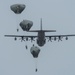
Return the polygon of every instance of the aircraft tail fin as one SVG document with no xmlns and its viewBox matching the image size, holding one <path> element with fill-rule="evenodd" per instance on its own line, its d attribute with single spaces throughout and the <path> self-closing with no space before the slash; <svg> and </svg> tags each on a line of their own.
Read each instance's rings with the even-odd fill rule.
<svg viewBox="0 0 75 75">
<path fill-rule="evenodd" d="M 40 20 L 40 30 L 30 30 L 27 32 L 41 32 L 39 31 L 48 32 L 56 32 L 56 30 L 43 30 L 42 27 L 42 17 Z"/>
<path fill-rule="evenodd" d="M 42 19 L 41 17 L 40 24 L 40 30 L 44 32 L 56 32 L 56 30 L 43 30 L 42 27 Z"/>
<path fill-rule="evenodd" d="M 41 17 L 40 24 L 41 27 L 40 27 L 42 31 L 42 19 Z"/>
</svg>

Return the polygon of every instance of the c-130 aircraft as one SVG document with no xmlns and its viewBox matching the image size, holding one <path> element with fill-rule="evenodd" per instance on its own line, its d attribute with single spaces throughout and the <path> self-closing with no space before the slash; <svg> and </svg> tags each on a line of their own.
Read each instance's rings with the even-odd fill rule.
<svg viewBox="0 0 75 75">
<path fill-rule="evenodd" d="M 65 37 L 66 37 L 66 40 L 68 40 L 68 37 L 73 36 L 75 36 L 75 34 L 63 35 L 45 35 L 45 32 L 56 32 L 56 30 L 43 30 L 42 27 L 42 19 L 41 17 L 40 25 L 40 27 L 41 25 L 40 30 L 30 30 L 26 32 L 37 32 L 38 33 L 37 36 L 32 35 L 28 36 L 30 35 L 5 35 L 5 37 L 15 37 L 15 40 L 17 40 L 17 37 L 21 37 L 21 41 L 25 41 L 25 38 L 27 42 L 29 37 L 30 39 L 31 37 L 31 42 L 34 41 L 34 38 L 38 38 L 36 40 L 39 47 L 40 45 L 40 47 L 44 46 L 45 42 L 46 44 L 46 38 L 50 39 L 47 41 L 51 41 L 52 43 L 52 40 L 56 41 L 58 38 L 58 41 L 62 41 L 62 38 Z M 54 38 L 55 39 L 53 39 L 53 38 Z"/>
</svg>

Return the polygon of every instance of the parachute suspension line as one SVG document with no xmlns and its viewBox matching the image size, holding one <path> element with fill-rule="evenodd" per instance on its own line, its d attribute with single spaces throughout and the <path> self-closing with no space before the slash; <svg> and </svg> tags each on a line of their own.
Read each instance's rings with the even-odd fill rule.
<svg viewBox="0 0 75 75">
<path fill-rule="evenodd" d="M 34 58 L 35 60 L 35 72 L 39 71 L 38 70 L 37 66 L 38 60 L 38 58 Z"/>
<path fill-rule="evenodd" d="M 19 32 L 19 27 L 20 21 L 21 17 L 20 19 L 20 14 L 16 14 L 16 18 L 17 26 L 17 32 Z"/>
<path fill-rule="evenodd" d="M 28 47 L 26 38 L 23 39 L 25 39 L 24 43 L 25 41 L 25 48 L 27 51 Z M 24 33 L 25 35 L 25 32 Z"/>
<path fill-rule="evenodd" d="M 40 50 L 37 46 L 32 46 L 30 50 L 31 53 L 34 58 L 35 64 L 35 72 L 39 71 L 38 70 L 37 67 L 38 57 Z"/>
<path fill-rule="evenodd" d="M 19 14 L 14 15 L 16 16 L 16 29 L 18 33 L 19 30 L 18 25 L 19 25 L 18 21 L 19 23 L 18 18 Z"/>
<path fill-rule="evenodd" d="M 28 46 L 26 40 L 25 41 L 25 48 L 28 49 Z"/>
</svg>

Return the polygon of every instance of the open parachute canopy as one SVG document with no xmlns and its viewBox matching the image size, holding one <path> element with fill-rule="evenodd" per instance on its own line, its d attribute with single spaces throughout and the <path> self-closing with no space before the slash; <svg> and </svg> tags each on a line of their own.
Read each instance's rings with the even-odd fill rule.
<svg viewBox="0 0 75 75">
<path fill-rule="evenodd" d="M 33 24 L 33 22 L 29 20 L 24 20 L 20 23 L 20 27 L 24 30 L 22 31 L 29 31 Z"/>
<path fill-rule="evenodd" d="M 37 46 L 32 46 L 34 47 L 31 47 L 30 51 L 34 58 L 37 58 L 39 54 L 40 50 Z"/>
<path fill-rule="evenodd" d="M 23 4 L 14 4 L 10 6 L 11 10 L 16 14 L 20 14 L 25 8 L 26 6 Z"/>
</svg>

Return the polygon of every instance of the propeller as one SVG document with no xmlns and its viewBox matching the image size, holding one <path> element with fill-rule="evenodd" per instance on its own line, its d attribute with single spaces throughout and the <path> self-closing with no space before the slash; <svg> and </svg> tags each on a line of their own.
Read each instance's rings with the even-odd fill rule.
<svg viewBox="0 0 75 75">
<path fill-rule="evenodd" d="M 58 42 L 61 41 L 62 41 L 62 37 L 60 35 L 58 38 Z"/>
<path fill-rule="evenodd" d="M 58 40 L 56 39 L 58 38 L 54 37 L 54 41 Z"/>
<path fill-rule="evenodd" d="M 23 36 L 18 40 L 21 40 L 21 42 L 26 40 L 25 39 Z"/>
<path fill-rule="evenodd" d="M 31 42 L 34 41 L 35 41 L 33 36 L 32 38 L 31 36 Z"/>
<path fill-rule="evenodd" d="M 49 37 L 48 43 L 50 40 L 52 43 L 52 37 Z"/>
<path fill-rule="evenodd" d="M 28 37 L 26 37 L 26 41 L 28 41 Z"/>
<path fill-rule="evenodd" d="M 34 38 L 35 37 L 30 37 L 32 38 L 28 40 L 30 41 L 31 39 L 31 42 L 35 41 Z"/>
</svg>

